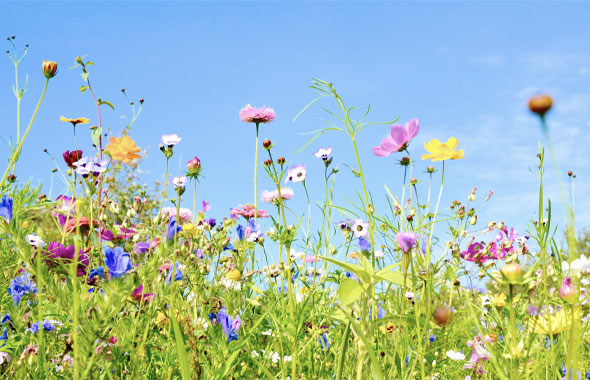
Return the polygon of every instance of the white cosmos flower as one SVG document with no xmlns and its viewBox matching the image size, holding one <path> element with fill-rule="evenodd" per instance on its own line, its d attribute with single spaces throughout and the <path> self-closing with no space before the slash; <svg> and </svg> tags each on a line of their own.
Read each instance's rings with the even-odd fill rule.
<svg viewBox="0 0 590 380">
<path fill-rule="evenodd" d="M 463 360 L 465 359 L 465 355 L 461 352 L 458 352 L 450 350 L 446 352 L 447 357 L 451 358 L 449 359 L 460 361 L 458 360 Z"/>
</svg>

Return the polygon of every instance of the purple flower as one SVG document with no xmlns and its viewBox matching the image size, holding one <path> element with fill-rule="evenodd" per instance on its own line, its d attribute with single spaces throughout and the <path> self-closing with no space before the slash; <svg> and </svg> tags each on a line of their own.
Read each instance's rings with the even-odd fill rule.
<svg viewBox="0 0 590 380">
<path fill-rule="evenodd" d="M 369 251 L 371 250 L 371 246 L 370 242 L 366 239 L 362 237 L 360 237 L 359 240 L 359 247 L 364 251 Z"/>
<path fill-rule="evenodd" d="M 175 267 L 168 270 L 168 274 L 165 283 L 167 284 L 171 283 L 173 271 L 174 273 L 174 281 L 181 281 L 183 278 L 184 273 L 181 269 L 179 261 L 178 263 L 177 261 Z"/>
<path fill-rule="evenodd" d="M 217 315 L 217 320 L 221 323 L 223 331 L 227 338 L 227 343 L 233 340 L 237 340 L 239 336 L 237 332 L 241 325 L 241 320 L 239 316 L 236 316 L 235 319 L 228 315 L 225 307 L 226 306 L 222 307 Z"/>
<path fill-rule="evenodd" d="M 87 283 L 89 284 L 93 284 L 94 280 L 94 279 L 97 275 L 99 278 L 104 279 L 104 267 L 100 266 L 101 267 L 91 269 L 88 276 Z"/>
<path fill-rule="evenodd" d="M 148 302 L 152 300 L 155 300 L 156 296 L 154 293 L 148 292 L 144 292 L 143 289 L 143 284 L 140 285 L 140 286 L 133 291 L 131 296 L 139 302 L 143 301 Z"/>
<path fill-rule="evenodd" d="M 380 146 L 373 146 L 372 150 L 375 155 L 385 157 L 389 156 L 393 153 L 405 150 L 410 142 L 419 132 L 419 119 L 412 119 L 404 125 L 397 124 L 393 125 L 390 130 L 390 134 L 386 138 L 382 140 Z"/>
<path fill-rule="evenodd" d="M 289 181 L 294 182 L 301 182 L 305 181 L 307 169 L 305 164 L 298 164 L 300 165 L 293 166 L 289 168 L 285 183 Z"/>
<path fill-rule="evenodd" d="M 124 252 L 121 247 L 115 247 L 114 249 L 108 248 L 105 251 L 105 264 L 109 271 L 112 277 L 117 278 L 121 277 L 132 268 L 132 264 L 128 253 Z"/>
<path fill-rule="evenodd" d="M 396 240 L 402 251 L 405 254 L 409 253 L 413 247 L 420 236 L 412 232 L 398 232 L 396 235 Z"/>
<path fill-rule="evenodd" d="M 13 199 L 6 195 L 0 200 L 0 217 L 2 217 L 8 222 L 10 222 L 12 218 L 13 214 Z"/>
<path fill-rule="evenodd" d="M 75 246 L 71 245 L 66 247 L 62 244 L 58 242 L 50 242 L 46 251 L 45 254 L 49 259 L 45 262 L 50 266 L 56 263 L 63 261 L 68 264 L 75 259 Z M 82 276 L 86 275 L 87 268 L 90 262 L 90 257 L 79 248 L 78 255 L 78 261 L 77 276 Z"/>
<path fill-rule="evenodd" d="M 150 247 L 150 246 L 149 242 L 139 242 L 135 244 L 134 249 L 134 253 L 140 254 L 144 254 L 148 252 Z"/>
<path fill-rule="evenodd" d="M 211 209 L 210 202 L 203 200 L 202 203 L 202 208 L 200 212 L 204 214 L 205 213 Z"/>
<path fill-rule="evenodd" d="M 101 159 L 97 157 L 84 157 L 72 164 L 76 167 L 75 172 L 81 175 L 86 178 L 90 175 L 97 177 L 102 173 L 106 171 L 108 163 L 108 159 Z"/>
</svg>

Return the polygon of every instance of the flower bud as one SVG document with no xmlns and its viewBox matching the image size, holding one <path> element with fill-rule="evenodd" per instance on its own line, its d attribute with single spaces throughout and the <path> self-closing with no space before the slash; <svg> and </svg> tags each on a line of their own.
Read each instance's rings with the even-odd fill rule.
<svg viewBox="0 0 590 380">
<path fill-rule="evenodd" d="M 418 179 L 414 178 L 411 178 L 410 180 L 410 184 L 412 185 L 416 185 L 418 183 Z"/>
<path fill-rule="evenodd" d="M 435 170 L 434 166 L 428 166 L 427 168 L 427 172 L 429 173 L 433 173 Z"/>
<path fill-rule="evenodd" d="M 58 66 L 56 62 L 44 60 L 42 66 L 42 71 L 44 76 L 48 79 L 52 78 L 56 75 L 57 71 L 57 66 Z"/>
<path fill-rule="evenodd" d="M 553 104 L 553 101 L 550 95 L 545 94 L 537 95 L 530 98 L 528 104 L 529 108 L 532 112 L 537 114 L 542 117 L 550 110 Z"/>
<path fill-rule="evenodd" d="M 469 224 L 471 225 L 475 225 L 477 222 L 477 215 L 473 215 L 473 216 L 469 218 Z"/>
<path fill-rule="evenodd" d="M 196 176 L 201 172 L 202 168 L 201 162 L 198 157 L 195 156 L 194 158 L 187 162 L 187 169 L 189 176 Z"/>
<path fill-rule="evenodd" d="M 272 161 L 269 159 L 268 159 L 264 161 L 264 166 L 269 167 L 272 165 Z"/>
<path fill-rule="evenodd" d="M 278 156 L 277 163 L 280 165 L 284 165 L 286 161 L 285 157 L 281 157 L 283 156 L 279 157 Z"/>
<path fill-rule="evenodd" d="M 7 180 L 9 183 L 13 183 L 15 182 L 17 178 L 16 175 L 12 174 L 11 174 L 7 176 Z"/>
<path fill-rule="evenodd" d="M 570 176 L 570 178 L 573 174 L 573 172 L 572 171 L 568 171 L 568 176 Z"/>
<path fill-rule="evenodd" d="M 400 165 L 405 166 L 406 166 L 410 165 L 410 161 L 411 162 L 409 157 L 403 157 L 400 161 Z"/>
<path fill-rule="evenodd" d="M 434 310 L 434 320 L 440 325 L 446 325 L 451 319 L 451 312 L 448 307 L 444 306 L 441 305 Z"/>
<path fill-rule="evenodd" d="M 262 144 L 264 148 L 264 149 L 269 150 L 272 146 L 271 140 L 267 139 L 265 139 Z"/>
<path fill-rule="evenodd" d="M 470 193 L 469 197 L 468 195 L 468 200 L 471 202 L 475 201 L 476 198 L 474 193 Z"/>
<path fill-rule="evenodd" d="M 498 223 L 496 227 L 498 228 L 496 229 L 503 230 L 504 226 L 504 222 L 503 221 L 499 223 Z"/>
<path fill-rule="evenodd" d="M 523 270 L 521 266 L 517 263 L 513 262 L 504 266 L 501 270 L 502 275 L 511 283 L 513 284 L 519 282 L 522 278 L 523 274 Z"/>
<path fill-rule="evenodd" d="M 126 216 L 129 218 L 134 218 L 136 216 L 136 212 L 133 208 L 129 208 L 126 214 Z"/>
<path fill-rule="evenodd" d="M 579 296 L 578 293 L 576 286 L 572 283 L 572 281 L 570 277 L 565 277 L 562 282 L 562 284 L 559 292 L 560 296 L 561 297 L 565 300 L 569 302 L 575 302 L 577 301 Z"/>
</svg>

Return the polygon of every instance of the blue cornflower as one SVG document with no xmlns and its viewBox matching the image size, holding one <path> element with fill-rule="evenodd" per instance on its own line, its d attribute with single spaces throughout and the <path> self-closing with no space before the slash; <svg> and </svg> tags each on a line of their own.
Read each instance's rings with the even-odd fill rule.
<svg viewBox="0 0 590 380">
<path fill-rule="evenodd" d="M 9 314 L 5 314 L 2 318 L 1 322 L 0 323 L 1 324 L 3 324 L 7 322 L 11 321 L 10 315 Z"/>
<path fill-rule="evenodd" d="M 32 324 L 31 328 L 28 328 L 27 331 L 29 331 L 35 334 L 39 331 L 40 325 L 39 327 L 39 322 L 36 322 Z"/>
<path fill-rule="evenodd" d="M 49 332 L 54 330 L 55 328 L 55 327 L 49 320 L 45 319 L 42 323 L 42 325 L 43 329 Z"/>
<path fill-rule="evenodd" d="M 9 294 L 13 299 L 15 306 L 18 306 L 21 299 L 24 295 L 30 293 L 34 294 L 37 293 L 36 283 L 30 281 L 30 273 L 26 273 L 21 276 L 15 278 L 11 281 L 8 289 L 7 290 Z"/>
<path fill-rule="evenodd" d="M 239 336 L 237 332 L 241 325 L 241 319 L 237 315 L 235 319 L 228 315 L 225 307 L 226 306 L 222 307 L 217 315 L 218 319 L 222 325 L 223 331 L 227 338 L 227 343 L 228 343 L 234 340 L 237 340 Z"/>
<path fill-rule="evenodd" d="M 430 343 L 431 342 L 434 342 L 436 339 L 436 335 L 432 334 L 431 334 L 429 338 Z"/>
<path fill-rule="evenodd" d="M 10 197 L 6 195 L 0 201 L 0 217 L 2 217 L 8 222 L 10 222 L 12 218 L 13 214 L 13 199 Z"/>
<path fill-rule="evenodd" d="M 174 281 L 181 281 L 183 278 L 184 272 L 181 270 L 179 261 L 178 263 L 177 261 L 174 269 L 172 268 L 168 270 L 168 275 L 166 279 L 165 283 L 168 284 L 171 282 L 173 270 L 175 272 L 174 275 Z"/>
<path fill-rule="evenodd" d="M 173 215 L 170 219 L 167 231 L 168 235 L 168 240 L 171 240 L 176 234 L 182 230 L 182 227 L 177 223 L 176 219 Z"/>
<path fill-rule="evenodd" d="M 117 278 L 122 276 L 132 268 L 131 260 L 128 253 L 124 252 L 121 247 L 115 247 L 114 249 L 108 248 L 105 251 L 105 264 L 109 271 L 112 277 Z"/>
</svg>

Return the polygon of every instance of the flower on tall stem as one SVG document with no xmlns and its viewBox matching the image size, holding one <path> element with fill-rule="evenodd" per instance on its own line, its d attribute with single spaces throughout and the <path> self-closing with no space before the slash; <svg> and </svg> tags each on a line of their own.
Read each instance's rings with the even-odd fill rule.
<svg viewBox="0 0 590 380">
<path fill-rule="evenodd" d="M 248 104 L 240 110 L 239 115 L 240 119 L 244 122 L 257 123 L 255 124 L 264 123 L 268 123 L 274 120 L 275 116 L 275 112 L 272 108 L 264 106 L 260 108 L 256 108 Z"/>
<path fill-rule="evenodd" d="M 42 64 L 42 72 L 44 76 L 48 79 L 53 78 L 57 73 L 58 64 L 56 62 L 52 61 L 44 60 Z"/>
<path fill-rule="evenodd" d="M 408 254 L 415 245 L 420 236 L 420 235 L 416 234 L 412 232 L 398 232 L 395 236 L 398 244 L 400 248 L 404 254 Z"/>
<path fill-rule="evenodd" d="M 110 137 L 109 142 L 106 147 L 105 151 L 110 155 L 113 160 L 119 160 L 124 163 L 128 163 L 133 161 L 141 157 L 138 153 L 141 151 L 141 148 L 137 147 L 135 141 L 130 137 L 125 135 L 121 137 Z"/>
<path fill-rule="evenodd" d="M 406 150 L 411 140 L 419 133 L 419 119 L 412 119 L 404 125 L 398 124 L 393 125 L 390 130 L 390 134 L 386 138 L 382 140 L 380 146 L 373 146 L 372 151 L 377 156 L 386 157 L 394 153 Z"/>
<path fill-rule="evenodd" d="M 68 264 L 75 260 L 76 252 L 74 245 L 66 246 L 58 242 L 50 242 L 47 249 L 44 253 L 46 257 L 46 264 L 50 266 L 64 262 Z M 78 257 L 77 276 L 86 276 L 88 266 L 90 263 L 90 258 L 85 252 L 78 248 Z"/>
<path fill-rule="evenodd" d="M 327 160 L 332 152 L 332 148 L 330 147 L 326 148 L 320 148 L 314 153 L 312 154 L 317 158 L 319 158 L 323 160 Z"/>
<path fill-rule="evenodd" d="M 60 121 L 64 122 L 68 122 L 70 123 L 75 127 L 79 124 L 87 124 L 91 121 L 87 118 L 82 117 L 76 118 L 67 118 L 63 116 L 60 116 Z"/>
<path fill-rule="evenodd" d="M 430 159 L 433 161 L 443 161 L 449 159 L 453 160 L 460 159 L 464 159 L 464 150 L 454 150 L 458 145 L 458 140 L 454 137 L 450 137 L 446 143 L 442 143 L 437 139 L 433 139 L 424 145 L 425 149 L 431 154 L 422 154 L 421 159 L 423 160 Z"/>
<path fill-rule="evenodd" d="M 269 217 L 268 212 L 265 210 L 259 209 L 255 209 L 255 206 L 251 204 L 240 205 L 231 209 L 230 214 L 232 218 L 236 218 L 240 216 L 244 217 L 246 219 L 255 218 L 256 215 L 258 218 Z"/>
<path fill-rule="evenodd" d="M 179 142 L 183 139 L 180 137 L 176 134 L 171 134 L 169 135 L 163 135 L 161 136 L 161 140 L 162 144 L 170 148 L 179 143 Z"/>
<path fill-rule="evenodd" d="M 185 176 L 177 176 L 172 179 L 172 182 L 174 186 L 175 190 L 184 189 L 188 180 L 189 179 Z"/>
<path fill-rule="evenodd" d="M 264 190 L 261 196 L 261 200 L 266 203 L 279 203 L 279 194 L 278 190 L 271 190 L 273 191 Z M 280 199 L 284 201 L 284 200 L 288 200 L 292 198 L 294 194 L 293 189 L 285 187 L 281 187 L 280 195 Z"/>
<path fill-rule="evenodd" d="M 354 237 L 359 238 L 368 236 L 369 232 L 369 223 L 364 221 L 360 218 L 355 220 L 351 227 L 351 229 L 354 233 Z"/>
<path fill-rule="evenodd" d="M 214 314 L 209 316 L 210 320 L 215 320 L 219 323 L 221 323 L 223 331 L 227 338 L 227 343 L 238 339 L 239 335 L 237 331 L 238 331 L 242 323 L 239 315 L 234 318 L 232 316 L 228 315 L 225 306 L 221 307 L 221 308 L 216 316 Z"/>
<path fill-rule="evenodd" d="M 307 169 L 305 164 L 300 164 L 298 165 L 292 166 L 292 167 L 288 169 L 288 172 L 286 178 L 285 183 L 289 181 L 296 183 L 297 182 L 301 182 L 305 181 L 306 177 Z"/>
<path fill-rule="evenodd" d="M 195 156 L 194 158 L 187 162 L 187 177 L 194 179 L 198 178 L 201 172 L 202 168 L 201 162 L 198 157 Z"/>
</svg>

